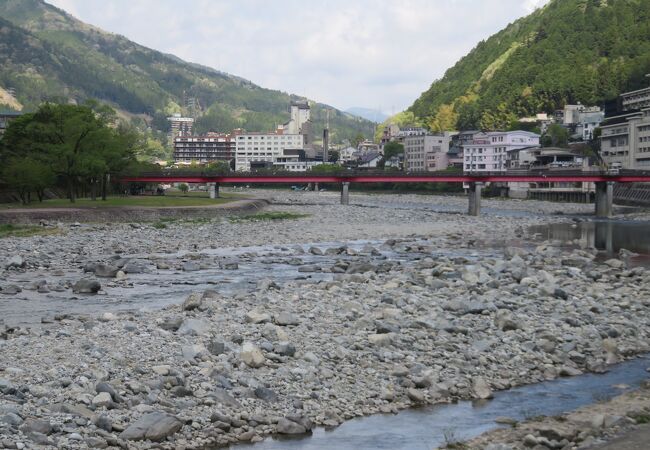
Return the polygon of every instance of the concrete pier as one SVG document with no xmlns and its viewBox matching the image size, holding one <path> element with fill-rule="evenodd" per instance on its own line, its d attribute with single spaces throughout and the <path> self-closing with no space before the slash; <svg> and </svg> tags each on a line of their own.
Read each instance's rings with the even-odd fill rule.
<svg viewBox="0 0 650 450">
<path fill-rule="evenodd" d="M 607 218 L 612 217 L 613 213 L 613 200 L 614 182 L 607 181 L 609 182 L 595 182 L 595 211 L 596 217 Z"/>
<path fill-rule="evenodd" d="M 349 182 L 342 182 L 341 199 L 341 204 L 344 205 L 349 205 Z"/>
<path fill-rule="evenodd" d="M 481 193 L 484 183 L 480 182 L 470 182 L 469 185 L 468 195 L 469 197 L 469 203 L 468 214 L 471 216 L 476 216 L 480 215 L 481 203 Z"/>
<path fill-rule="evenodd" d="M 219 198 L 219 184 L 217 183 L 208 183 L 209 199 L 214 199 Z"/>
</svg>

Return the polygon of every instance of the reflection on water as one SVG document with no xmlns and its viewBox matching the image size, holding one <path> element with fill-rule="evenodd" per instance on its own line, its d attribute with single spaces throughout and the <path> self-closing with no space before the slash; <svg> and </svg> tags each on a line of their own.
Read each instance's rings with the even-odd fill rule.
<svg viewBox="0 0 650 450">
<path fill-rule="evenodd" d="M 650 222 L 642 221 L 590 221 L 577 223 L 562 223 L 534 226 L 530 228 L 530 232 L 539 234 L 544 239 L 576 243 L 583 247 L 593 247 L 611 254 L 618 253 L 622 248 L 643 255 L 650 255 Z"/>
<path fill-rule="evenodd" d="M 476 402 L 464 401 L 454 404 L 404 410 L 396 415 L 376 415 L 352 420 L 331 431 L 316 429 L 311 436 L 292 440 L 268 439 L 256 444 L 231 446 L 232 450 L 324 450 L 328 449 L 351 450 L 389 449 L 394 450 L 429 450 L 445 443 L 445 435 L 452 435 L 461 440 L 469 439 L 499 426 L 494 421 L 499 417 L 508 417 L 519 420 L 538 415 L 554 416 L 590 404 L 607 399 L 638 386 L 641 381 L 647 378 L 646 370 L 650 361 L 646 357 L 613 366 L 610 372 L 602 375 L 588 374 L 525 386 L 495 393 L 494 399 L 486 402 Z"/>
</svg>

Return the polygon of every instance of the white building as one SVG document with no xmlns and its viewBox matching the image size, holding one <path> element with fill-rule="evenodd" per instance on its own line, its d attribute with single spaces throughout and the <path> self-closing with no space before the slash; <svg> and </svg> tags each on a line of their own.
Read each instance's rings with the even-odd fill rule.
<svg viewBox="0 0 650 450">
<path fill-rule="evenodd" d="M 354 161 L 358 158 L 354 155 L 356 154 L 358 150 L 353 147 L 349 146 L 340 150 L 339 151 L 339 158 L 338 162 L 342 164 L 348 163 L 352 161 Z"/>
<path fill-rule="evenodd" d="M 404 146 L 404 169 L 409 172 L 420 171 L 435 171 L 447 169 L 449 162 L 448 153 L 450 149 L 451 138 L 455 133 L 446 132 L 442 134 L 416 134 L 405 136 L 402 142 Z"/>
<path fill-rule="evenodd" d="M 534 133 L 517 130 L 519 131 L 499 132 L 485 132 L 476 134 L 471 142 L 464 144 L 464 161 L 463 168 L 465 172 L 495 172 L 507 170 L 507 155 L 508 151 L 529 147 L 538 147 L 540 144 L 540 136 Z"/>
<path fill-rule="evenodd" d="M 304 143 L 302 134 L 284 134 L 280 132 L 274 133 L 243 133 L 234 135 L 235 143 L 235 170 L 240 171 L 249 171 L 251 167 L 251 162 L 266 162 L 274 164 L 284 158 L 288 158 L 292 160 L 298 160 L 297 155 L 285 156 L 285 150 L 294 150 L 293 154 L 297 150 L 303 150 Z"/>
<path fill-rule="evenodd" d="M 167 118 L 170 123 L 170 135 L 172 140 L 178 136 L 191 135 L 193 126 L 194 120 L 193 118 L 186 117 L 182 117 L 178 112 Z"/>
<path fill-rule="evenodd" d="M 286 134 L 304 134 L 303 132 L 306 124 L 310 121 L 310 107 L 308 101 L 292 101 L 290 105 L 290 113 L 291 117 L 289 121 L 283 125 L 283 129 Z"/>
<path fill-rule="evenodd" d="M 650 107 L 637 112 L 628 113 L 608 118 L 601 126 L 601 149 L 600 153 L 604 161 L 612 168 L 618 168 L 646 170 L 650 168 Z"/>
</svg>

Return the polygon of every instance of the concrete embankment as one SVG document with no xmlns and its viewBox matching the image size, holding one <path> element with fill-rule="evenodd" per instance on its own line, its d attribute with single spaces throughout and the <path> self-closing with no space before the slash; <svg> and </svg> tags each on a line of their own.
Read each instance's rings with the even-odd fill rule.
<svg viewBox="0 0 650 450">
<path fill-rule="evenodd" d="M 76 222 L 93 222 L 98 223 L 105 222 L 154 221 L 162 219 L 171 219 L 214 218 L 247 213 L 261 209 L 268 205 L 270 201 L 263 199 L 248 199 L 210 206 L 155 207 L 135 207 L 131 206 L 117 207 L 77 208 L 73 207 L 59 208 L 20 208 L 0 210 L 0 223 L 24 224 L 37 223 L 41 221 Z"/>
</svg>

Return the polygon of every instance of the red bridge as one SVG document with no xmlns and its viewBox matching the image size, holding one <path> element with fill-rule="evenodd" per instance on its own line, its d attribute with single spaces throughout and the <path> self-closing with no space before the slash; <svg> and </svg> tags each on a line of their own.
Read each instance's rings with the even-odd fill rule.
<svg viewBox="0 0 650 450">
<path fill-rule="evenodd" d="M 375 172 L 343 172 L 334 174 L 290 173 L 239 173 L 215 174 L 206 172 L 165 171 L 158 173 L 145 173 L 135 176 L 123 176 L 120 181 L 143 183 L 171 183 L 175 182 L 208 184 L 211 189 L 211 195 L 218 196 L 218 187 L 220 183 L 239 184 L 263 184 L 276 183 L 281 184 L 304 183 L 340 183 L 342 187 L 341 196 L 341 204 L 349 204 L 349 183 L 464 183 L 469 185 L 469 214 L 478 216 L 480 209 L 481 189 L 485 183 L 528 182 L 548 183 L 593 182 L 596 186 L 596 215 L 600 217 L 609 217 L 612 213 L 613 189 L 614 183 L 650 182 L 650 172 L 625 170 L 617 171 L 573 171 L 572 170 L 538 170 L 523 172 L 519 171 L 488 173 L 459 173 L 437 172 L 407 173 Z"/>
</svg>

